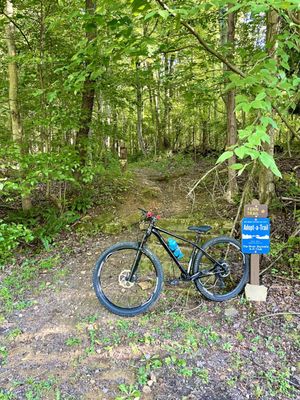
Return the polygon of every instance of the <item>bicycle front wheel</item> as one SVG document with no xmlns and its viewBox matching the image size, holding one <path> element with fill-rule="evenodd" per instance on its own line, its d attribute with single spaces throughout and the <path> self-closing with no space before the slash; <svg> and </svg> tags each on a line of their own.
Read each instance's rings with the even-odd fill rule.
<svg viewBox="0 0 300 400">
<path fill-rule="evenodd" d="M 130 317 L 140 314 L 148 310 L 151 305 L 153 305 L 158 298 L 162 288 L 163 280 L 163 272 L 158 258 L 146 248 L 142 249 L 137 268 L 132 280 L 129 282 L 128 278 L 139 248 L 139 244 L 132 242 L 124 242 L 112 246 L 102 253 L 97 262 L 93 276 L 93 283 L 96 294 L 101 304 L 105 306 L 109 311 L 118 315 Z"/>
<path fill-rule="evenodd" d="M 208 241 L 202 246 L 203 250 L 213 259 L 211 259 L 200 250 L 194 264 L 194 274 L 201 271 L 201 276 L 194 281 L 197 289 L 207 298 L 214 301 L 223 301 L 231 299 L 240 293 L 249 279 L 249 257 L 242 253 L 240 244 L 237 240 L 225 236 L 221 236 Z"/>
</svg>

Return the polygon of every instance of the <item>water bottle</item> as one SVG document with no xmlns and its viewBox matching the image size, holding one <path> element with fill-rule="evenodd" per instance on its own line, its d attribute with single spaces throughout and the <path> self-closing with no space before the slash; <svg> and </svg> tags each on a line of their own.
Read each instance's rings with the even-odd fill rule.
<svg viewBox="0 0 300 400">
<path fill-rule="evenodd" d="M 168 241 L 168 246 L 173 253 L 176 258 L 180 260 L 181 259 L 185 256 L 184 255 L 180 249 L 177 243 L 174 239 L 169 238 Z"/>
</svg>

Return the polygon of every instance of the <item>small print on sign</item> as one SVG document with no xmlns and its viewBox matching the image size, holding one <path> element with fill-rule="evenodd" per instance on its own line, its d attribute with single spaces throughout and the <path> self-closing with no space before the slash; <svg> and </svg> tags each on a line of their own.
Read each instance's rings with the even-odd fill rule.
<svg viewBox="0 0 300 400">
<path fill-rule="evenodd" d="M 249 254 L 266 254 L 270 252 L 270 222 L 269 218 L 244 218 L 242 221 L 242 252 Z"/>
<path fill-rule="evenodd" d="M 255 204 L 257 205 L 251 204 L 247 204 L 249 205 L 245 205 L 244 212 L 244 216 L 247 217 L 255 217 L 253 218 L 262 217 L 267 217 L 268 215 L 268 209 L 267 205 Z"/>
</svg>

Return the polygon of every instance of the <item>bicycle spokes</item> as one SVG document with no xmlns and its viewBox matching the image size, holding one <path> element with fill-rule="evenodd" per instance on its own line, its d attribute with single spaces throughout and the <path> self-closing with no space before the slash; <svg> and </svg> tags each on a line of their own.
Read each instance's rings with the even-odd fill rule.
<svg viewBox="0 0 300 400">
<path fill-rule="evenodd" d="M 136 263 L 137 257 L 137 251 L 132 249 L 122 249 L 110 255 L 101 265 L 99 279 L 101 283 L 101 287 L 102 291 L 108 300 L 119 307 L 128 308 L 138 307 L 150 300 L 155 288 L 157 284 L 157 280 L 156 271 L 151 261 L 141 251 L 138 257 L 138 264 Z M 130 281 L 130 279 L 133 264 L 135 267 L 135 271 Z"/>
<path fill-rule="evenodd" d="M 215 262 L 204 255 L 202 258 L 200 267 L 201 275 L 199 279 L 204 288 L 213 294 L 224 294 L 230 292 L 237 286 L 243 275 L 243 266 L 244 262 L 243 255 L 238 247 L 230 243 L 217 243 L 207 249 L 206 250 L 210 257 L 214 259 Z"/>
</svg>

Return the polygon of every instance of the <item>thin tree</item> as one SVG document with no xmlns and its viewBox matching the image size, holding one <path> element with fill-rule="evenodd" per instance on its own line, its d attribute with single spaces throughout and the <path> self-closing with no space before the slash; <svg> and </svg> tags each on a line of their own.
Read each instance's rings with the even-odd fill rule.
<svg viewBox="0 0 300 400">
<path fill-rule="evenodd" d="M 140 149 L 144 155 L 146 154 L 146 150 L 144 141 L 143 136 L 143 94 L 142 92 L 143 90 L 140 77 L 140 67 L 141 69 L 140 61 L 136 61 L 136 95 L 137 117 L 137 136 Z"/>
<path fill-rule="evenodd" d="M 8 64 L 8 72 L 9 94 L 9 105 L 11 126 L 12 138 L 13 142 L 17 144 L 22 152 L 24 151 L 23 134 L 23 128 L 19 106 L 18 89 L 18 69 L 16 59 L 15 29 L 15 26 L 13 22 L 14 10 L 12 1 L 8 0 L 6 2 L 6 14 L 9 20 L 6 26 L 6 39 L 9 59 Z M 22 207 L 24 211 L 29 210 L 32 206 L 30 195 L 26 194 L 22 194 Z M 20 171 L 21 175 L 22 171 Z"/>
<path fill-rule="evenodd" d="M 227 91 L 225 96 L 225 100 L 227 120 L 227 147 L 235 145 L 237 140 L 237 126 L 235 108 L 235 90 L 231 89 Z M 236 13 L 230 12 L 230 8 L 232 8 L 232 4 L 229 4 L 228 7 L 227 25 L 225 30 L 226 44 L 228 45 L 230 53 L 227 57 L 230 62 L 234 61 L 235 32 L 235 27 Z M 232 202 L 234 197 L 238 190 L 238 188 L 235 170 L 231 169 L 232 165 L 236 163 L 236 158 L 234 154 L 228 161 L 228 186 L 226 196 L 228 201 Z M 224 71 L 229 70 L 225 63 L 224 66 Z"/>
<path fill-rule="evenodd" d="M 89 138 L 90 126 L 92 119 L 93 108 L 94 104 L 95 92 L 95 80 L 91 76 L 91 71 L 86 76 L 83 87 L 81 107 L 80 122 L 79 121 L 80 126 L 78 130 L 76 140 L 76 148 L 79 153 L 82 165 L 86 164 L 88 156 L 88 146 Z M 94 0 L 85 0 L 85 13 L 91 17 L 95 14 L 96 1 Z M 92 29 L 90 25 L 86 30 L 86 36 L 89 46 L 96 39 L 97 35 L 96 25 Z M 92 62 L 92 60 L 88 60 L 88 62 Z"/>
<path fill-rule="evenodd" d="M 275 10 L 271 9 L 266 16 L 266 23 L 267 27 L 266 34 L 266 47 L 269 57 L 276 60 L 276 55 L 277 41 L 276 36 L 279 30 L 279 15 Z M 274 176 L 271 170 L 261 166 L 259 172 L 259 199 L 261 203 L 269 204 L 275 193 Z M 264 150 L 273 156 L 274 154 L 274 141 L 275 129 L 270 124 L 267 129 L 268 134 L 270 139 L 269 143 L 264 142 L 263 146 Z M 271 113 L 275 114 L 274 109 Z"/>
</svg>

